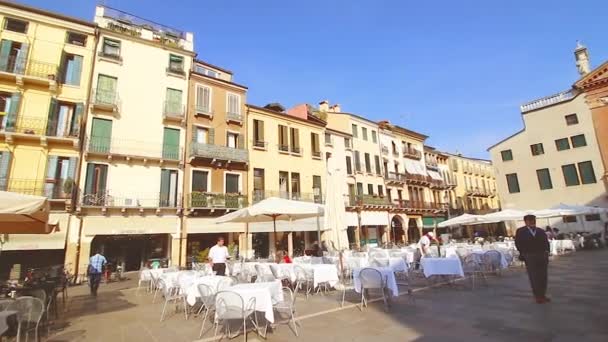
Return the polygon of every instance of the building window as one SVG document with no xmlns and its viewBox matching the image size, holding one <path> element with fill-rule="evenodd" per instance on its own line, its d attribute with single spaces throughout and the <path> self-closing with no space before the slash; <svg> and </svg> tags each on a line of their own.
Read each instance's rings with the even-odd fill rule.
<svg viewBox="0 0 608 342">
<path fill-rule="evenodd" d="M 509 161 L 513 160 L 513 158 L 512 151 L 510 150 L 503 150 L 505 151 L 501 151 L 502 162 L 503 161 Z"/>
<path fill-rule="evenodd" d="M 536 144 L 530 145 L 532 155 L 535 156 L 544 154 L 544 150 L 543 145 L 542 143 L 538 143 Z"/>
<path fill-rule="evenodd" d="M 511 173 L 513 174 L 507 174 L 506 177 L 509 193 L 519 193 L 520 191 L 517 174 L 515 173 Z"/>
<path fill-rule="evenodd" d="M 215 71 L 208 69 L 199 65 L 195 65 L 194 70 L 196 73 L 208 76 L 215 78 L 217 78 L 219 77 L 219 73 Z"/>
<path fill-rule="evenodd" d="M 568 138 L 562 138 L 555 140 L 555 142 L 557 151 L 561 151 L 570 149 L 570 146 Z"/>
<path fill-rule="evenodd" d="M 362 127 L 361 130 L 362 135 L 362 139 L 366 141 L 368 140 L 367 129 L 368 128 Z"/>
<path fill-rule="evenodd" d="M 358 138 L 358 130 L 357 125 L 353 124 L 352 125 L 352 132 L 353 138 Z"/>
<path fill-rule="evenodd" d="M 577 217 L 575 216 L 569 215 L 571 216 L 563 216 L 563 223 L 576 223 L 577 221 Z"/>
<path fill-rule="evenodd" d="M 570 114 L 565 116 L 566 124 L 569 125 L 574 125 L 579 123 L 578 119 L 577 114 Z"/>
<path fill-rule="evenodd" d="M 359 196 L 363 195 L 363 183 L 358 182 L 357 184 L 356 182 L 357 191 L 357 195 Z"/>
<path fill-rule="evenodd" d="M 121 49 L 121 43 L 119 40 L 115 40 L 107 38 L 104 38 L 101 53 L 102 56 L 114 59 L 120 59 Z"/>
<path fill-rule="evenodd" d="M 377 132 L 373 130 L 371 131 L 372 139 L 373 143 L 377 143 Z"/>
<path fill-rule="evenodd" d="M 601 219 L 599 214 L 588 214 L 590 215 L 585 215 L 585 220 L 588 221 L 600 221 L 600 219 Z"/>
<path fill-rule="evenodd" d="M 241 111 L 240 104 L 240 96 L 236 94 L 228 93 L 227 96 L 227 113 L 235 115 L 240 116 Z"/>
<path fill-rule="evenodd" d="M 312 156 L 317 158 L 321 158 L 320 143 L 319 139 L 319 135 L 316 133 L 312 133 L 311 131 L 311 146 Z"/>
<path fill-rule="evenodd" d="M 344 138 L 344 144 L 346 149 L 352 149 L 352 140 L 349 138 Z"/>
<path fill-rule="evenodd" d="M 68 31 L 66 34 L 66 43 L 81 46 L 85 47 L 86 43 L 87 37 L 86 35 Z"/>
<path fill-rule="evenodd" d="M 238 139 L 239 141 L 239 135 L 238 133 L 234 133 L 228 132 L 227 135 L 227 145 L 225 146 L 232 148 L 237 148 L 237 147 L 239 144 Z"/>
<path fill-rule="evenodd" d="M 589 184 L 596 183 L 596 178 L 591 161 L 587 161 L 583 162 L 579 162 L 578 165 L 578 169 L 580 176 L 582 184 Z"/>
<path fill-rule="evenodd" d="M 300 199 L 301 195 L 300 182 L 300 175 L 301 174 L 292 172 L 291 175 L 291 188 L 292 198 L 295 199 Z"/>
<path fill-rule="evenodd" d="M 373 184 L 368 184 L 367 186 L 367 190 L 369 195 L 374 195 L 374 188 Z"/>
<path fill-rule="evenodd" d="M 355 171 L 357 172 L 361 172 L 360 156 L 360 152 L 358 151 L 354 151 L 354 155 Z"/>
<path fill-rule="evenodd" d="M 365 153 L 364 155 L 365 167 L 366 173 L 371 173 L 371 164 L 370 155 L 369 153 Z"/>
<path fill-rule="evenodd" d="M 552 189 L 552 183 L 549 168 L 544 168 L 546 169 L 542 169 L 536 170 L 539 186 L 541 190 Z"/>
<path fill-rule="evenodd" d="M 15 32 L 22 33 L 27 33 L 29 23 L 25 21 L 15 19 L 11 18 L 5 18 L 5 22 L 4 29 Z"/>
<path fill-rule="evenodd" d="M 288 129 L 288 127 L 283 125 L 278 125 L 279 142 L 279 146 L 278 147 L 280 152 L 288 152 L 289 150 Z"/>
<path fill-rule="evenodd" d="M 584 134 L 579 134 L 581 135 L 578 135 L 570 137 L 573 149 L 574 148 L 583 147 L 587 145 L 586 140 Z"/>
<path fill-rule="evenodd" d="M 196 95 L 195 104 L 197 113 L 201 113 L 210 114 L 211 112 L 211 93 L 212 91 L 210 87 L 201 85 L 196 85 Z"/>
<path fill-rule="evenodd" d="M 254 176 L 253 183 L 253 202 L 257 202 L 265 198 L 264 194 L 265 184 L 265 173 L 264 169 L 256 168 L 255 167 L 253 171 Z"/>
<path fill-rule="evenodd" d="M 64 84 L 79 86 L 81 77 L 83 56 L 81 56 L 70 54 L 65 54 L 63 59 L 63 63 L 62 78 Z"/>
<path fill-rule="evenodd" d="M 260 120 L 254 119 L 253 122 L 253 143 L 254 147 L 263 148 L 267 147 L 264 138 L 264 122 Z"/>
<path fill-rule="evenodd" d="M 345 157 L 346 161 L 346 168 L 348 176 L 353 174 L 352 165 L 352 161 L 350 156 L 347 156 Z"/>
<path fill-rule="evenodd" d="M 180 74 L 184 74 L 184 57 L 171 54 L 170 53 L 169 60 L 168 71 L 174 73 Z"/>
<path fill-rule="evenodd" d="M 279 171 L 279 197 L 284 198 L 289 198 L 289 179 L 288 172 L 283 171 Z"/>
<path fill-rule="evenodd" d="M 325 145 L 328 146 L 332 146 L 332 137 L 330 133 L 325 133 L 324 136 Z"/>
<path fill-rule="evenodd" d="M 209 187 L 208 180 L 209 172 L 207 171 L 193 170 L 192 173 L 192 181 L 191 188 L 192 192 L 207 192 L 209 191 Z"/>
<path fill-rule="evenodd" d="M 228 173 L 225 176 L 225 193 L 228 194 L 236 194 L 240 193 L 240 174 L 236 174 Z"/>
<path fill-rule="evenodd" d="M 321 176 L 315 175 L 313 175 L 313 183 L 312 187 L 313 193 L 313 199 L 315 203 L 322 203 L 322 185 Z"/>
<path fill-rule="evenodd" d="M 202 144 L 206 144 L 210 143 L 213 144 L 213 141 L 210 141 L 209 136 L 209 129 L 207 128 L 199 127 L 195 127 L 194 130 L 194 139 L 196 143 Z"/>
<path fill-rule="evenodd" d="M 563 165 L 562 168 L 566 186 L 575 186 L 580 184 L 580 183 L 576 167 L 574 164 L 569 164 L 567 165 Z"/>
<path fill-rule="evenodd" d="M 380 157 L 378 156 L 374 156 L 375 166 L 375 170 L 377 175 L 381 175 L 382 174 L 381 172 Z"/>
<path fill-rule="evenodd" d="M 383 187 L 382 185 L 378 185 L 377 187 L 378 191 L 378 195 L 381 197 L 383 197 L 384 196 Z"/>
<path fill-rule="evenodd" d="M 290 151 L 293 153 L 297 154 L 301 154 L 301 150 L 299 142 L 299 129 L 295 128 L 291 127 L 293 128 L 290 128 Z"/>
</svg>

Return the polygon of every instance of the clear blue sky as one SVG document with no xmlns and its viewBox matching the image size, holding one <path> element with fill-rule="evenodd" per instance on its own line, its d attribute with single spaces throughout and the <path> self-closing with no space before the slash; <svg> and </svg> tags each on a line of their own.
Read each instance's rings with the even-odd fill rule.
<svg viewBox="0 0 608 342">
<path fill-rule="evenodd" d="M 519 104 L 566 89 L 578 78 L 572 53 L 578 38 L 590 49 L 592 67 L 608 59 L 608 45 L 605 38 L 608 1 L 516 0 L 502 1 L 480 0 L 476 1 L 462 0 L 424 1 L 310 0 L 302 1 L 280 0 L 233 1 L 223 0 L 105 0 L 107 5 L 195 34 L 195 46 L 200 58 L 234 71 L 236 82 L 249 86 L 248 103 L 261 105 L 277 101 L 287 107 L 304 102 L 315 104 L 324 99 L 340 103 L 344 111 L 361 114 L 373 120 L 388 119 L 392 122 L 429 135 L 428 144 L 450 152 L 458 151 L 477 157 L 489 157 L 485 148 L 522 128 Z M 27 4 L 91 20 L 94 14 L 95 0 L 22 0 Z"/>
</svg>

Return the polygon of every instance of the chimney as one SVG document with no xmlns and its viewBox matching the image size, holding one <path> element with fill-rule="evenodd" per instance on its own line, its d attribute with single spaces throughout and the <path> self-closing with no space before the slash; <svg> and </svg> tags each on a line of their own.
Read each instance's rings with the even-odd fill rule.
<svg viewBox="0 0 608 342">
<path fill-rule="evenodd" d="M 329 110 L 329 102 L 328 100 L 324 100 L 320 102 L 319 103 L 319 111 L 324 112 L 330 111 Z"/>
<path fill-rule="evenodd" d="M 590 67 L 589 54 L 587 48 L 578 41 L 577 40 L 577 45 L 574 52 L 575 56 L 576 64 L 578 71 L 581 76 L 584 76 L 590 72 Z"/>
<path fill-rule="evenodd" d="M 340 104 L 336 104 L 332 106 L 331 105 L 330 110 L 331 112 L 340 113 L 341 111 L 341 109 Z"/>
</svg>

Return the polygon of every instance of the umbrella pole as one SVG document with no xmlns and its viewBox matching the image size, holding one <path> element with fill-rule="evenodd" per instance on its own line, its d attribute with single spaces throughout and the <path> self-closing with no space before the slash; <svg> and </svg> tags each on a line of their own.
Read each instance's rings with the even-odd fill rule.
<svg viewBox="0 0 608 342">
<path fill-rule="evenodd" d="M 277 229 L 276 231 L 276 216 L 273 216 L 273 226 L 274 244 L 274 259 L 276 259 L 276 254 L 278 250 Z"/>
</svg>

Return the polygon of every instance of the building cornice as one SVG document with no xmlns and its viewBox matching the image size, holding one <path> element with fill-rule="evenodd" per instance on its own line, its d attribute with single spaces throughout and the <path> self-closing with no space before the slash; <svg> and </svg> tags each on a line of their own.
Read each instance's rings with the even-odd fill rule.
<svg viewBox="0 0 608 342">
<path fill-rule="evenodd" d="M 248 87 L 243 85 L 217 78 L 202 74 L 198 73 L 194 71 L 190 71 L 190 74 L 191 78 L 195 77 L 203 79 L 207 81 L 216 82 L 225 85 L 240 89 L 245 91 L 248 90 Z"/>
<path fill-rule="evenodd" d="M 147 45 L 161 49 L 166 50 L 173 51 L 173 52 L 188 56 L 192 58 L 196 56 L 195 52 L 177 48 L 166 45 L 149 40 L 121 33 L 116 31 L 101 27 L 98 27 L 99 32 L 109 35 L 113 35 L 113 36 L 138 42 Z"/>
<path fill-rule="evenodd" d="M 20 10 L 50 17 L 61 20 L 66 21 L 77 24 L 90 27 L 90 28 L 94 28 L 97 26 L 92 22 L 86 21 L 81 19 L 61 14 L 54 12 L 41 9 L 10 1 L 12 2 L 0 0 L 0 6 L 5 6 Z"/>
<path fill-rule="evenodd" d="M 317 127 L 324 128 L 325 124 L 320 123 L 322 122 L 317 121 L 301 119 L 301 118 L 289 115 L 285 113 L 279 112 L 265 108 L 250 104 L 245 104 L 248 110 L 252 109 L 264 114 L 272 115 L 285 120 L 289 121 L 291 120 L 309 124 Z"/>
</svg>

